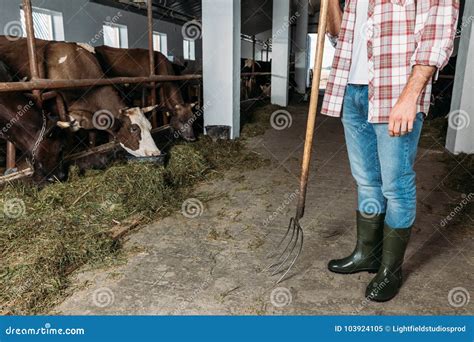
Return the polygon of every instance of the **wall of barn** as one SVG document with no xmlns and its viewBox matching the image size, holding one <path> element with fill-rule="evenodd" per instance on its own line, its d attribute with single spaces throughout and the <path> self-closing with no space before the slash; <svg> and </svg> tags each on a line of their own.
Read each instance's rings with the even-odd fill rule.
<svg viewBox="0 0 474 342">
<path fill-rule="evenodd" d="M 242 58 L 252 58 L 253 46 L 252 42 L 250 42 L 242 40 L 241 43 L 241 50 Z M 261 41 L 266 41 L 272 37 L 272 30 L 268 30 L 268 31 L 263 32 L 256 35 L 256 38 Z M 257 44 L 256 47 L 256 59 L 257 61 L 262 60 L 261 57 L 261 51 L 263 50 L 267 50 L 262 46 Z M 271 51 L 270 53 L 270 60 L 271 58 Z M 264 59 L 265 61 L 265 56 Z"/>
<path fill-rule="evenodd" d="M 56 11 L 63 14 L 65 37 L 65 41 L 70 41 L 88 43 L 95 46 L 102 45 L 103 41 L 102 26 L 105 21 L 112 21 L 118 24 L 126 25 L 128 29 L 128 40 L 129 48 L 147 48 L 148 45 L 146 24 L 147 20 L 146 16 L 94 3 L 89 2 L 89 0 L 32 0 L 33 6 Z M 179 58 L 183 58 L 183 45 L 182 26 L 161 20 L 155 20 L 154 26 L 154 30 L 168 35 L 168 53 Z M 4 34 L 5 28 L 9 23 L 16 22 L 20 23 L 20 8 L 21 0 L 0 0 L 0 34 Z M 202 49 L 201 40 L 196 40 L 196 60 L 202 59 Z"/>
</svg>

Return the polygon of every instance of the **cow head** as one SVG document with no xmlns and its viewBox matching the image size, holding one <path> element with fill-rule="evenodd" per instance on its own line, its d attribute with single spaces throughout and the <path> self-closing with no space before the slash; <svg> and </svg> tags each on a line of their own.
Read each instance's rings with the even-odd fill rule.
<svg viewBox="0 0 474 342">
<path fill-rule="evenodd" d="M 260 69 L 261 67 L 260 63 L 259 63 L 252 59 L 247 59 L 245 60 L 244 69 L 248 70 L 249 68 L 251 72 L 254 66 L 258 66 Z"/>
<path fill-rule="evenodd" d="M 151 132 L 152 127 L 151 124 L 144 114 L 153 110 L 157 107 L 155 106 L 142 109 L 137 107 L 133 108 L 127 108 L 120 111 L 120 128 L 116 134 L 116 136 L 121 145 L 127 152 L 136 157 L 151 156 L 157 156 L 161 154 L 152 137 Z"/>
<path fill-rule="evenodd" d="M 49 182 L 62 181 L 66 181 L 68 177 L 68 165 L 63 160 L 63 153 L 66 139 L 61 132 L 53 128 L 43 139 L 36 150 L 34 155 L 29 155 L 33 163 L 34 172 L 33 177 L 33 181 L 39 185 L 43 185 Z"/>
<path fill-rule="evenodd" d="M 171 116 L 170 123 L 175 132 L 181 136 L 184 140 L 189 141 L 194 141 L 196 140 L 193 129 L 193 123 L 195 120 L 195 116 L 192 110 L 195 108 L 195 104 L 193 103 L 191 104 L 177 104 L 173 109 L 173 115 Z"/>
<path fill-rule="evenodd" d="M 272 97 L 271 96 L 271 84 L 268 83 L 264 85 L 259 86 L 262 92 L 261 97 L 266 98 Z"/>
<path fill-rule="evenodd" d="M 156 145 L 151 134 L 152 126 L 144 114 L 151 111 L 157 106 L 144 108 L 125 108 L 120 110 L 118 116 L 113 115 L 110 111 L 102 110 L 95 113 L 79 110 L 69 112 L 70 122 L 58 122 L 58 126 L 62 128 L 70 128 L 74 130 L 84 129 L 89 130 L 97 129 L 106 131 L 113 136 L 127 152 L 136 157 L 159 156 L 161 153 Z"/>
</svg>

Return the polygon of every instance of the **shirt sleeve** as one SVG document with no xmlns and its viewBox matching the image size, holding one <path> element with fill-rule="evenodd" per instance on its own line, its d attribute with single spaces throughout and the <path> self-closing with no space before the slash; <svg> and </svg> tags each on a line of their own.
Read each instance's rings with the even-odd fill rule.
<svg viewBox="0 0 474 342">
<path fill-rule="evenodd" d="M 330 42 L 333 46 L 333 47 L 337 47 L 338 37 L 339 36 L 334 36 L 329 33 L 326 33 L 327 36 Z"/>
<path fill-rule="evenodd" d="M 411 66 L 419 65 L 434 66 L 438 69 L 435 78 L 438 79 L 439 71 L 447 65 L 453 52 L 459 12 L 459 0 L 417 0 L 417 16 L 416 31 L 419 35 L 417 47 L 414 54 L 411 59 Z"/>
</svg>

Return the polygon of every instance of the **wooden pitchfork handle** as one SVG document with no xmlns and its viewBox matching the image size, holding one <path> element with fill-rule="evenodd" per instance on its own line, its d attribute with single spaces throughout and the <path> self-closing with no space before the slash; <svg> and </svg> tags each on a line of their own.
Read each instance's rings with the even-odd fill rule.
<svg viewBox="0 0 474 342">
<path fill-rule="evenodd" d="M 319 96 L 319 90 L 321 78 L 324 47 L 326 36 L 326 31 L 328 16 L 328 8 L 329 0 L 321 0 L 320 15 L 318 27 L 318 34 L 317 49 L 315 57 L 315 62 L 313 70 L 313 75 L 311 93 L 307 123 L 303 157 L 300 181 L 300 188 L 297 206 L 296 221 L 303 217 L 304 213 L 309 172 L 310 162 L 312 153 L 312 149 Z"/>
</svg>

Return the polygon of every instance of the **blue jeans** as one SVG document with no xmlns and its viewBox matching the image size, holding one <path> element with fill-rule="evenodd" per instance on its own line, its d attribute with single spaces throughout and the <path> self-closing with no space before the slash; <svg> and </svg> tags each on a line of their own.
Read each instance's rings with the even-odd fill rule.
<svg viewBox="0 0 474 342">
<path fill-rule="evenodd" d="M 342 122 L 344 126 L 346 142 L 348 151 L 352 174 L 357 183 L 358 191 L 358 210 L 365 215 L 386 214 L 385 223 L 392 228 L 397 229 L 409 228 L 413 225 L 416 215 L 416 190 L 415 173 L 413 168 L 424 118 L 423 113 L 418 113 L 411 133 L 400 137 L 390 137 L 388 131 L 388 124 L 373 124 L 368 122 L 368 87 L 364 85 L 355 85 L 349 84 L 346 90 L 344 101 Z"/>
</svg>

